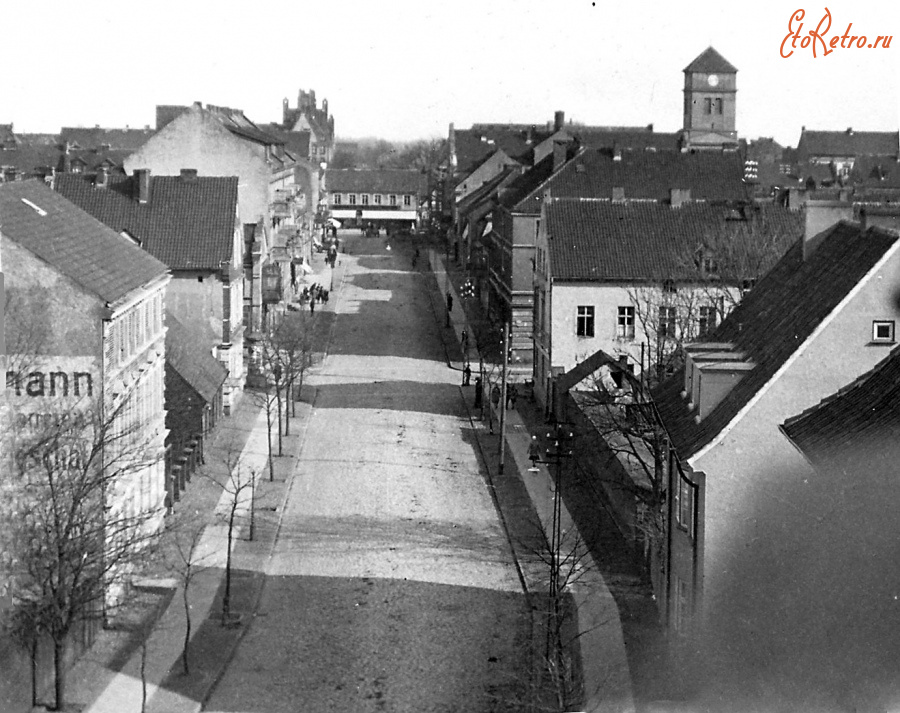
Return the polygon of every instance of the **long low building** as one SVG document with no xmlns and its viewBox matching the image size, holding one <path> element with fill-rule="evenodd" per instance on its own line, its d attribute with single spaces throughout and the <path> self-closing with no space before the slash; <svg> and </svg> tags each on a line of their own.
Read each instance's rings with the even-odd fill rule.
<svg viewBox="0 0 900 713">
<path fill-rule="evenodd" d="M 325 184 L 327 191 L 327 205 L 330 217 L 343 222 L 354 221 L 360 224 L 372 223 L 381 227 L 405 223 L 412 227 L 420 220 L 426 191 L 426 176 L 418 171 L 390 169 L 377 170 L 363 169 L 328 169 L 325 176 Z"/>
</svg>

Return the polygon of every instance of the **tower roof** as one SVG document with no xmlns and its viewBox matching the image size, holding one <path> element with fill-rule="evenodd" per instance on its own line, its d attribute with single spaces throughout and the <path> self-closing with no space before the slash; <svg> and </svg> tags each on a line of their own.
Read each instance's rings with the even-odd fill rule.
<svg viewBox="0 0 900 713">
<path fill-rule="evenodd" d="M 738 70 L 726 60 L 711 46 L 710 46 L 691 62 L 683 71 L 688 72 L 715 73 L 736 73 Z"/>
</svg>

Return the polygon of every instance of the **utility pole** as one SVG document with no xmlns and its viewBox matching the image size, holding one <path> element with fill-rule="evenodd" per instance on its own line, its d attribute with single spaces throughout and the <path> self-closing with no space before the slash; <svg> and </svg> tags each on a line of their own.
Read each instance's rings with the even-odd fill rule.
<svg viewBox="0 0 900 713">
<path fill-rule="evenodd" d="M 507 377 L 509 345 L 509 323 L 505 321 L 504 325 L 502 351 L 502 370 L 501 385 L 500 418 L 499 461 L 498 473 L 502 475 L 504 472 L 505 448 L 505 416 L 507 393 Z"/>
</svg>

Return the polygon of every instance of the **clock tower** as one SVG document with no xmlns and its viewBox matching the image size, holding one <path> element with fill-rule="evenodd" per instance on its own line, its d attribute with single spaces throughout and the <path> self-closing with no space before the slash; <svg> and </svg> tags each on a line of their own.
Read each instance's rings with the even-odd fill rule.
<svg viewBox="0 0 900 713">
<path fill-rule="evenodd" d="M 736 114 L 736 77 L 737 69 L 721 56 L 711 45 L 683 70 L 685 75 L 684 92 L 684 120 L 682 136 L 682 149 L 737 149 Z"/>
</svg>

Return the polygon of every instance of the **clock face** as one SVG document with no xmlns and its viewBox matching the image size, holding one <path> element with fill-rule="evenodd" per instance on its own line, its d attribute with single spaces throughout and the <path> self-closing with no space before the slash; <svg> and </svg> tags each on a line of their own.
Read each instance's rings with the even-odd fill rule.
<svg viewBox="0 0 900 713">
<path fill-rule="evenodd" d="M 708 76 L 708 83 L 711 87 L 715 87 L 719 84 L 719 79 L 717 75 L 713 74 Z"/>
</svg>

